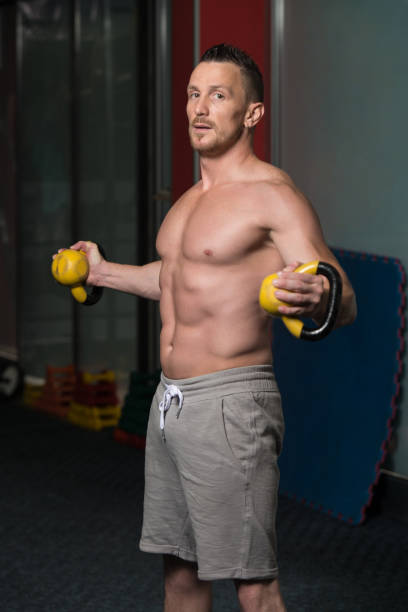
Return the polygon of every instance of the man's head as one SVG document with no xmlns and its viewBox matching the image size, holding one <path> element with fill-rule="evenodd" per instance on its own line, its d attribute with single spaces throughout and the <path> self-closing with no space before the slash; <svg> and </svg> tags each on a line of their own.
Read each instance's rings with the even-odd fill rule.
<svg viewBox="0 0 408 612">
<path fill-rule="evenodd" d="M 229 62 L 238 66 L 241 72 L 248 102 L 264 102 L 264 94 L 263 77 L 257 65 L 249 55 L 240 49 L 228 44 L 222 43 L 207 49 L 201 57 L 199 62 Z"/>
<path fill-rule="evenodd" d="M 248 136 L 250 143 L 253 129 L 263 115 L 263 87 L 261 73 L 251 58 L 241 50 L 225 44 L 214 46 L 205 52 L 192 74 L 187 90 L 188 96 L 187 111 L 191 144 L 202 155 L 214 157 L 221 155 L 243 137 Z"/>
</svg>

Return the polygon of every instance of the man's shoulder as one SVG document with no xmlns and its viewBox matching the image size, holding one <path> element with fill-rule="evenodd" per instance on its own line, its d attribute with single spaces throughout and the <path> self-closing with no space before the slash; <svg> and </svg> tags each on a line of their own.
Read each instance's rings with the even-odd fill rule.
<svg viewBox="0 0 408 612">
<path fill-rule="evenodd" d="M 249 184 L 249 188 L 253 190 L 251 200 L 253 208 L 257 211 L 261 224 L 267 226 L 285 226 L 292 224 L 296 221 L 302 222 L 314 215 L 313 208 L 310 202 L 295 184 L 291 177 L 284 171 L 276 167 L 266 163 L 261 162 L 258 172 L 254 174 L 253 179 Z"/>
<path fill-rule="evenodd" d="M 305 197 L 296 186 L 293 180 L 284 170 L 265 162 L 258 162 L 247 182 L 247 189 L 252 191 L 258 202 L 268 207 L 272 205 L 276 208 L 280 206 L 286 207 L 288 205 L 290 206 L 293 201 L 304 201 Z"/>
<path fill-rule="evenodd" d="M 243 190 L 245 193 L 252 192 L 258 196 L 264 195 L 268 197 L 275 194 L 296 189 L 293 181 L 289 175 L 283 170 L 269 163 L 260 160 L 254 156 L 251 160 L 236 171 L 223 187 L 226 188 Z"/>
<path fill-rule="evenodd" d="M 281 193 L 297 191 L 295 184 L 291 177 L 283 170 L 266 162 L 259 162 L 252 176 L 252 180 L 255 187 L 258 186 L 266 192 L 278 194 Z"/>
</svg>

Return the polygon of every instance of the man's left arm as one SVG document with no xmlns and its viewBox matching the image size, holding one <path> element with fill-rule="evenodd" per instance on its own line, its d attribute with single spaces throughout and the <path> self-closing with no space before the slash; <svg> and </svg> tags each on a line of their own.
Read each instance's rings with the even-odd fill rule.
<svg viewBox="0 0 408 612">
<path fill-rule="evenodd" d="M 275 293 L 276 297 L 289 305 L 279 307 L 279 311 L 284 315 L 313 318 L 318 325 L 324 320 L 329 288 L 327 279 L 320 275 L 301 274 L 293 271 L 302 263 L 317 260 L 326 262 L 334 266 L 341 276 L 343 287 L 341 303 L 335 327 L 351 324 L 355 319 L 357 312 L 355 294 L 345 272 L 325 242 L 319 220 L 312 206 L 296 188 L 288 183 L 274 189 L 273 206 L 270 222 L 270 236 L 284 263 L 283 269 L 278 273 L 278 277 L 274 283 L 277 289 Z"/>
</svg>

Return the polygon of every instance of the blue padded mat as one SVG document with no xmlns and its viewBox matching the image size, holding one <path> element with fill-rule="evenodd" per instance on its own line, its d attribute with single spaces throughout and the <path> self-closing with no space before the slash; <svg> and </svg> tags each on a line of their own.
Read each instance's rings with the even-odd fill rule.
<svg viewBox="0 0 408 612">
<path fill-rule="evenodd" d="M 358 317 L 353 325 L 335 330 L 324 340 L 314 343 L 298 340 L 291 335 L 281 321 L 275 319 L 273 345 L 276 375 L 281 390 L 286 426 L 284 447 L 280 460 L 281 478 L 280 489 L 283 494 L 294 497 L 353 524 L 363 523 L 385 454 L 396 409 L 402 365 L 404 289 L 405 275 L 399 260 L 358 253 L 333 250 L 349 278 L 357 295 Z"/>
</svg>

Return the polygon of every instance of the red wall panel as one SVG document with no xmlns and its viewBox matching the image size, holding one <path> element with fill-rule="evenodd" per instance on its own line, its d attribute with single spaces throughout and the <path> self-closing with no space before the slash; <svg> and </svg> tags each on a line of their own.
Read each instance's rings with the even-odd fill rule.
<svg viewBox="0 0 408 612">
<path fill-rule="evenodd" d="M 186 104 L 187 100 L 186 89 L 193 66 L 193 51 L 194 47 L 193 32 L 194 19 L 193 14 L 193 0 L 173 0 L 172 5 L 173 9 L 172 22 L 172 152 L 172 202 L 176 201 L 193 183 L 193 156 L 188 135 L 188 126 L 186 112 Z"/>
<path fill-rule="evenodd" d="M 270 100 L 269 96 L 270 84 L 270 13 L 268 0 L 201 0 L 200 7 L 200 43 L 201 53 L 215 44 L 224 43 L 232 44 L 246 51 L 255 61 L 263 74 L 265 90 L 265 116 L 262 122 L 257 127 L 255 132 L 254 145 L 256 154 L 262 159 L 269 161 L 270 157 L 269 128 L 269 118 Z"/>
<path fill-rule="evenodd" d="M 200 53 L 204 52 L 210 46 L 224 42 L 236 45 L 251 55 L 263 73 L 265 89 L 265 117 L 255 130 L 254 146 L 255 152 L 260 158 L 268 161 L 270 157 L 270 96 L 270 15 L 270 0 L 200 0 Z M 173 0 L 172 31 L 172 70 L 173 90 L 172 94 L 173 138 L 172 150 L 173 176 L 172 195 L 174 201 L 193 184 L 193 157 L 188 137 L 186 111 L 186 86 L 193 67 L 193 47 L 194 5 L 193 0 Z"/>
</svg>

